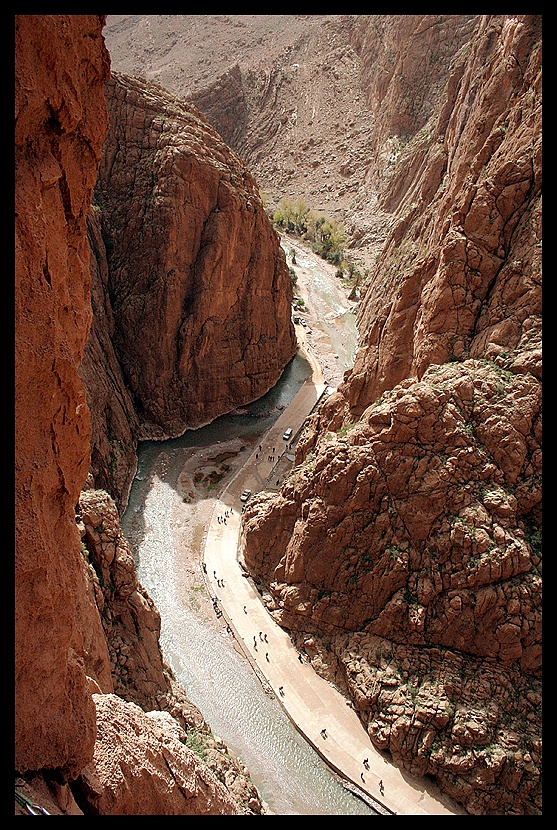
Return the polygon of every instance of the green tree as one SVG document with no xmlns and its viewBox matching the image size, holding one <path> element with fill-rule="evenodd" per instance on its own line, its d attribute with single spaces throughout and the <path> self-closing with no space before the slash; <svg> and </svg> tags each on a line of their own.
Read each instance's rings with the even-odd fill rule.
<svg viewBox="0 0 557 830">
<path fill-rule="evenodd" d="M 346 239 L 343 226 L 323 213 L 315 211 L 309 211 L 306 222 L 307 226 L 306 237 L 315 253 L 324 258 L 337 264 L 342 262 Z"/>
<path fill-rule="evenodd" d="M 274 222 L 288 232 L 297 234 L 301 236 L 306 232 L 306 219 L 309 209 L 304 200 L 300 198 L 296 202 L 285 197 L 280 202 L 278 207 L 273 216 Z"/>
</svg>

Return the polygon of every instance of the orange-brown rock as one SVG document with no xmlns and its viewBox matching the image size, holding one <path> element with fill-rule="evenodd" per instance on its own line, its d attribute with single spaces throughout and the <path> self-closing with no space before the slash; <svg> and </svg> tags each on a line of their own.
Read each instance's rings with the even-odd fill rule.
<svg viewBox="0 0 557 830">
<path fill-rule="evenodd" d="M 110 123 L 95 195 L 101 214 L 103 235 L 108 254 L 108 286 L 114 330 L 111 340 L 140 421 L 140 438 L 175 436 L 263 395 L 277 380 L 297 349 L 291 317 L 292 283 L 280 242 L 267 217 L 255 183 L 247 169 L 197 111 L 156 86 L 115 74 L 106 87 Z"/>
<path fill-rule="evenodd" d="M 97 713 L 98 733 L 93 760 L 73 789 L 78 804 L 85 805 L 86 815 L 237 815 L 244 812 L 232 798 L 222 783 L 185 743 L 186 735 L 177 722 L 169 715 L 156 712 L 146 713 L 133 703 L 126 702 L 115 695 L 93 695 Z"/>
<path fill-rule="evenodd" d="M 541 23 L 538 17 L 481 17 L 468 44 L 456 55 L 439 107 L 407 147 L 379 200 L 393 218 L 392 229 L 365 292 L 359 314 L 360 346 L 354 366 L 337 392 L 312 416 L 297 449 L 297 466 L 279 494 L 251 500 L 244 515 L 242 556 L 261 586 L 271 612 L 309 652 L 316 666 L 346 689 L 375 742 L 409 769 L 431 775 L 472 813 L 538 814 L 541 810 L 541 140 Z M 447 699 L 438 693 L 447 682 Z M 463 682 L 456 684 L 455 665 Z"/>
<path fill-rule="evenodd" d="M 359 413 L 385 390 L 407 377 L 420 378 L 430 364 L 469 357 L 498 357 L 506 369 L 532 371 L 539 379 L 541 371 L 540 317 L 541 311 L 541 23 L 538 17 L 484 18 L 474 37 L 458 55 L 438 110 L 407 145 L 380 196 L 381 205 L 394 215 L 394 225 L 361 306 L 358 323 L 366 348 L 360 349 L 345 393 L 352 410 Z"/>
<path fill-rule="evenodd" d="M 98 611 L 103 623 L 104 639 L 108 648 L 110 673 L 114 680 L 114 692 L 148 710 L 158 708 L 157 699 L 171 688 L 165 673 L 159 644 L 160 617 L 151 599 L 137 580 L 134 558 L 120 527 L 118 512 L 115 503 L 106 492 L 99 490 L 84 490 L 81 494 L 79 504 L 84 550 L 92 570 L 91 578 L 95 588 Z M 92 670 L 89 674 L 97 680 Z"/>
<path fill-rule="evenodd" d="M 107 123 L 104 88 L 110 65 L 101 34 L 104 15 L 25 15 L 16 17 L 16 631 L 16 788 L 52 814 L 76 815 L 148 809 L 185 813 L 228 814 L 260 814 L 263 806 L 246 770 L 211 734 L 207 724 L 162 661 L 159 643 L 159 615 L 137 580 L 133 558 L 120 529 L 116 504 L 107 493 L 90 489 L 82 493 L 90 463 L 91 421 L 79 369 L 91 321 L 89 246 L 95 251 L 93 303 L 102 308 L 89 343 L 89 357 L 106 376 L 116 372 L 114 356 L 110 351 L 110 318 L 98 225 L 91 221 L 88 240 L 86 223 Z M 107 385 L 88 398 L 102 410 L 93 417 L 98 436 L 115 424 L 114 412 L 132 432 L 135 426 L 123 385 L 112 378 L 112 391 L 121 391 L 121 400 L 113 400 Z M 104 780 L 96 768 L 90 802 L 84 793 L 95 759 L 121 760 L 120 748 L 138 761 L 132 775 L 124 760 Z M 183 745 L 189 742 L 206 755 L 205 762 Z M 156 711 L 144 721 L 136 703 Z M 146 727 L 142 740 L 133 730 Z M 152 767 L 146 768 L 144 753 L 149 754 Z M 114 691 L 136 702 L 127 704 Z M 27 813 L 16 804 L 16 815 Z"/>
<path fill-rule="evenodd" d="M 375 119 L 373 145 L 378 163 L 387 142 L 407 140 L 418 132 L 434 113 L 446 81 L 454 56 L 470 38 L 477 24 L 477 15 L 357 15 L 352 25 L 352 41 L 361 59 L 361 81 L 369 108 Z"/>
<path fill-rule="evenodd" d="M 541 401 L 539 384 L 522 375 L 505 374 L 486 360 L 432 367 L 419 384 L 408 381 L 385 393 L 381 402 L 369 407 L 358 422 L 327 434 L 294 473 L 277 498 L 246 506 L 244 559 L 249 569 L 271 586 L 276 617 L 289 627 L 310 626 L 318 630 L 367 630 L 403 643 L 433 644 L 491 658 L 536 675 L 540 670 L 539 565 L 535 518 L 541 502 L 539 428 Z M 515 596 L 520 596 L 520 616 L 530 622 L 516 626 Z M 485 587 L 496 584 L 499 590 L 489 593 Z M 522 588 L 517 592 L 515 581 L 519 576 Z"/>
<path fill-rule="evenodd" d="M 152 600 L 137 579 L 133 555 L 120 527 L 119 514 L 114 500 L 104 491 L 90 489 L 82 491 L 79 502 L 79 524 L 95 602 L 95 611 L 102 620 L 103 636 L 87 650 L 86 667 L 94 692 L 113 694 L 170 724 L 182 743 L 195 747 L 204 756 L 203 770 L 198 774 L 211 782 L 209 787 L 220 791 L 222 780 L 228 793 L 224 809 L 226 815 L 232 798 L 236 812 L 261 814 L 263 808 L 261 799 L 246 770 L 225 745 L 215 739 L 201 713 L 186 697 L 185 692 L 163 660 L 160 645 L 160 616 Z M 156 795 L 160 770 L 165 768 L 166 746 L 161 756 L 153 749 L 154 782 L 145 771 L 126 777 L 126 808 L 113 792 L 121 773 L 120 767 L 112 766 L 106 781 L 91 788 L 91 770 L 84 771 L 72 789 L 81 793 L 80 804 L 85 814 L 111 814 L 116 810 L 163 810 Z M 103 757 L 109 750 L 112 730 L 119 730 L 120 711 L 130 712 L 130 723 L 137 720 L 134 709 L 124 710 L 114 703 L 107 707 L 97 707 L 97 718 L 101 714 L 103 722 L 97 724 L 102 736 L 95 745 L 95 759 Z M 178 796 L 174 807 L 168 806 L 169 814 L 175 809 L 187 814 L 194 808 L 201 811 L 203 802 L 182 802 Z M 134 741 L 131 733 L 125 741 L 125 752 L 143 753 L 143 746 L 130 750 Z M 204 808 L 206 814 L 217 812 L 222 805 L 209 799 Z M 115 711 L 116 723 L 110 720 Z M 164 786 L 175 787 L 167 781 Z"/>
<path fill-rule="evenodd" d="M 89 602 L 74 511 L 89 465 L 90 422 L 85 393 L 78 371 L 91 319 L 89 292 L 89 254 L 85 228 L 107 123 L 104 86 L 110 67 L 102 36 L 103 15 L 17 15 L 15 19 L 15 70 L 16 274 L 15 297 L 16 373 L 15 403 L 16 431 L 15 526 L 16 530 L 15 599 L 15 766 L 21 772 L 48 768 L 66 778 L 75 776 L 92 755 L 96 729 L 94 708 L 84 665 L 88 633 L 82 629 L 80 609 Z"/>
</svg>

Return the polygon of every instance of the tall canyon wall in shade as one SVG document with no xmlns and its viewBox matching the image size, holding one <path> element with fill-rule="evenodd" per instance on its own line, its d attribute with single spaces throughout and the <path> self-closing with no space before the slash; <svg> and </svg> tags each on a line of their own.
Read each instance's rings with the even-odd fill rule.
<svg viewBox="0 0 557 830">
<path fill-rule="evenodd" d="M 94 252 L 92 282 L 98 312 L 82 370 L 94 413 L 93 474 L 98 485 L 108 487 L 117 500 L 124 503 L 134 470 L 128 455 L 136 439 L 174 437 L 259 398 L 274 385 L 297 349 L 291 317 L 292 283 L 278 236 L 267 218 L 256 184 L 243 164 L 192 106 L 183 103 L 160 87 L 113 73 L 107 87 L 109 126 L 95 192 L 95 204 L 90 223 L 90 240 Z"/>
</svg>

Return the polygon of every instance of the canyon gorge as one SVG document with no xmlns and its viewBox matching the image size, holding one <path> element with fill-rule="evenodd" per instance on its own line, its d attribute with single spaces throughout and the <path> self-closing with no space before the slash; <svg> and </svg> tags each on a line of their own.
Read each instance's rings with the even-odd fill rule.
<svg viewBox="0 0 557 830">
<path fill-rule="evenodd" d="M 174 438 L 254 402 L 273 388 L 298 350 L 292 312 L 297 287 L 272 216 L 286 198 L 343 224 L 345 266 L 358 274 L 358 346 L 352 368 L 305 422 L 291 470 L 279 487 L 253 494 L 243 512 L 239 555 L 270 613 L 317 672 L 341 690 L 376 746 L 401 769 L 432 780 L 471 815 L 540 815 L 542 811 L 542 635 L 541 630 L 542 422 L 542 19 L 534 15 L 15 15 L 15 790 L 54 815 L 264 815 L 270 813 L 247 770 L 189 699 L 161 653 L 159 610 L 138 579 L 134 556 L 120 524 L 136 472 L 139 443 Z"/>
</svg>

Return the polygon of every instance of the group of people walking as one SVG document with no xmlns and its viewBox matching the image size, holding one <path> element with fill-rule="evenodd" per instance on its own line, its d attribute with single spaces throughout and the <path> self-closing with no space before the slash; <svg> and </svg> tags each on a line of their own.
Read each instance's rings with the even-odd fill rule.
<svg viewBox="0 0 557 830">
<path fill-rule="evenodd" d="M 258 652 L 258 646 L 262 643 L 268 644 L 268 638 L 266 632 L 260 631 L 253 635 L 253 649 Z M 217 517 L 219 523 L 225 524 L 233 509 L 229 508 L 221 515 Z M 218 605 L 217 598 L 212 596 L 213 606 L 217 617 L 222 617 L 222 612 Z M 213 576 L 219 587 L 224 587 L 224 581 L 218 577 L 216 571 L 213 571 Z M 326 727 L 321 729 L 320 735 L 324 740 L 329 737 Z M 378 783 L 379 791 L 382 797 L 384 794 L 384 785 L 382 779 Z M 365 770 L 370 771 L 369 758 L 364 758 L 363 763 Z M 285 693 L 284 686 L 280 685 L 278 688 L 279 697 L 284 697 Z M 274 448 L 272 449 L 273 454 L 269 454 L 268 459 L 270 461 L 274 460 Z M 270 663 L 269 653 L 267 650 L 265 654 L 266 661 Z M 297 654 L 300 664 L 304 662 L 301 654 Z M 360 776 L 362 782 L 366 783 L 363 771 Z M 243 607 L 244 614 L 248 614 L 248 610 L 246 604 Z M 204 562 L 203 563 L 203 572 L 208 573 Z M 227 630 L 232 633 L 231 629 L 227 625 Z M 259 445 L 259 452 L 263 448 Z"/>
</svg>

